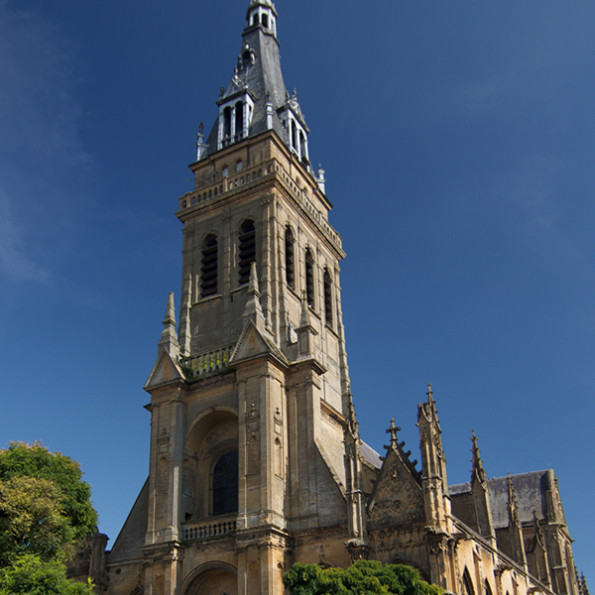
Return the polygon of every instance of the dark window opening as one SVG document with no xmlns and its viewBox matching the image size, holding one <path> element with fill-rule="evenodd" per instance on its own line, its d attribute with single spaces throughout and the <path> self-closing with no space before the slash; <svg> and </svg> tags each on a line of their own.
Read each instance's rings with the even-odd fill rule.
<svg viewBox="0 0 595 595">
<path fill-rule="evenodd" d="M 244 105 L 241 101 L 236 103 L 235 108 L 235 132 L 236 140 L 239 140 L 243 138 L 244 130 Z"/>
<path fill-rule="evenodd" d="M 297 134 L 296 125 L 294 121 L 292 119 L 291 124 L 291 147 L 297 150 Z"/>
<path fill-rule="evenodd" d="M 232 513 L 238 511 L 238 451 L 234 450 L 228 452 L 219 458 L 213 470 L 212 483 L 212 515 L 218 515 Z"/>
<path fill-rule="evenodd" d="M 218 289 L 218 248 L 217 237 L 212 234 L 205 238 L 202 249 L 201 262 L 201 297 L 206 297 L 217 294 Z"/>
<path fill-rule="evenodd" d="M 259 24 L 259 15 L 257 14 L 256 13 L 253 17 L 253 25 L 255 26 Z"/>
<path fill-rule="evenodd" d="M 268 15 L 264 14 L 266 15 L 262 15 L 262 23 L 264 28 L 268 28 Z"/>
<path fill-rule="evenodd" d="M 242 223 L 239 236 L 239 281 L 240 285 L 247 283 L 249 281 L 251 265 L 256 259 L 256 237 L 254 223 L 252 220 L 247 220 Z"/>
<path fill-rule="evenodd" d="M 291 228 L 287 225 L 285 235 L 285 266 L 286 282 L 291 288 L 295 289 L 295 274 L 294 251 L 294 237 Z"/>
<path fill-rule="evenodd" d="M 332 282 L 331 277 L 327 269 L 324 273 L 324 296 L 325 318 L 326 324 L 332 327 L 333 325 L 333 319 L 332 296 Z"/>
<path fill-rule="evenodd" d="M 472 581 L 468 571 L 466 567 L 465 570 L 463 574 L 463 581 L 464 591 L 465 595 L 475 595 L 475 594 Z"/>
<path fill-rule="evenodd" d="M 308 305 L 313 309 L 315 304 L 314 297 L 314 261 L 310 249 L 306 249 L 305 264 L 306 290 L 306 297 Z"/>
<path fill-rule="evenodd" d="M 225 107 L 223 115 L 224 115 L 224 119 L 223 134 L 224 138 L 229 138 L 231 135 L 231 120 L 232 112 L 231 107 Z"/>
<path fill-rule="evenodd" d="M 306 150 L 306 144 L 305 137 L 302 131 L 299 132 L 300 152 L 303 161 L 305 162 L 307 161 Z"/>
</svg>

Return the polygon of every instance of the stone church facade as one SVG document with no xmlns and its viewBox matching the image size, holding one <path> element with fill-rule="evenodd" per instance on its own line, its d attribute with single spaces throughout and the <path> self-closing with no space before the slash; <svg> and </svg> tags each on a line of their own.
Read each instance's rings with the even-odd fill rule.
<svg viewBox="0 0 595 595">
<path fill-rule="evenodd" d="M 488 480 L 474 435 L 471 483 L 449 486 L 436 403 L 430 386 L 418 410 L 421 466 L 410 460 L 393 422 L 383 458 L 360 438 L 350 386 L 341 311 L 339 264 L 344 255 L 340 236 L 327 221 L 331 205 L 325 194 L 324 171 L 312 171 L 308 148 L 308 127 L 296 96 L 286 91 L 280 65 L 276 10 L 271 0 L 250 0 L 240 53 L 229 85 L 219 94 L 217 119 L 208 137 L 201 129 L 197 137 L 197 160 L 191 165 L 195 189 L 179 198 L 177 216 L 183 224 L 183 265 L 179 326 L 170 294 L 155 364 L 145 387 L 150 394 L 151 432 L 149 477 L 110 552 L 93 558 L 105 563 L 105 572 L 94 571 L 104 592 L 115 595 L 223 595 L 282 595 L 282 575 L 295 561 L 344 566 L 360 558 L 412 564 L 424 578 L 451 592 L 468 595 L 586 595 L 576 572 L 556 478 L 551 470 Z"/>
</svg>

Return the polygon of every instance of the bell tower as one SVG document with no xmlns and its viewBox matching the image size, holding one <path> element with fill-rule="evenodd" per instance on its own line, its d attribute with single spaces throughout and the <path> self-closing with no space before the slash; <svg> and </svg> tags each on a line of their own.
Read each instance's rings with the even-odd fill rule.
<svg viewBox="0 0 595 595">
<path fill-rule="evenodd" d="M 197 139 L 197 159 L 191 166 L 195 187 L 179 199 L 177 215 L 183 226 L 182 286 L 178 333 L 172 297 L 168 302 L 158 357 L 145 388 L 150 393 L 152 422 L 150 472 L 147 488 L 147 523 L 143 546 L 145 593 L 185 594 L 220 592 L 248 595 L 283 593 L 282 574 L 296 560 L 344 565 L 349 564 L 347 514 L 345 433 L 350 399 L 341 310 L 339 263 L 344 256 L 340 237 L 327 220 L 331 205 L 324 192 L 324 172 L 315 177 L 309 162 L 308 127 L 295 93 L 286 91 L 280 64 L 276 8 L 270 0 L 250 1 L 241 47 L 229 84 L 219 92 L 216 119 L 207 137 L 201 124 Z"/>
</svg>

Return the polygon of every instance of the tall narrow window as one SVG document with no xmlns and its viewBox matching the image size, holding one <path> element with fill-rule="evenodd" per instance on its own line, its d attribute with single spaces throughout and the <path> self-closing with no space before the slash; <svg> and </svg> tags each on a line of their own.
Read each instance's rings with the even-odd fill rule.
<svg viewBox="0 0 595 595">
<path fill-rule="evenodd" d="M 244 103 L 240 101 L 235 104 L 235 136 L 236 140 L 240 140 L 243 138 L 244 128 Z"/>
<path fill-rule="evenodd" d="M 475 595 L 475 593 L 471 579 L 470 575 L 467 568 L 465 568 L 463 575 L 463 581 L 464 591 L 465 595 Z"/>
<path fill-rule="evenodd" d="M 306 249 L 305 260 L 305 267 L 306 289 L 306 296 L 307 302 L 310 307 L 314 308 L 315 304 L 314 295 L 314 260 L 310 249 Z"/>
<path fill-rule="evenodd" d="M 238 264 L 239 278 L 240 285 L 248 282 L 250 277 L 251 264 L 256 260 L 256 237 L 254 223 L 252 220 L 247 220 L 242 223 L 239 236 L 239 260 Z"/>
<path fill-rule="evenodd" d="M 286 282 L 291 288 L 295 289 L 295 274 L 294 251 L 294 243 L 295 241 L 291 227 L 287 226 L 285 232 L 285 268 Z"/>
<path fill-rule="evenodd" d="M 212 477 L 212 514 L 217 515 L 238 512 L 238 451 L 234 450 L 228 452 L 219 458 L 214 467 Z"/>
<path fill-rule="evenodd" d="M 325 321 L 328 326 L 333 327 L 333 319 L 332 296 L 332 282 L 331 277 L 327 269 L 325 269 L 324 276 L 324 299 L 325 317 Z"/>
<path fill-rule="evenodd" d="M 210 234 L 205 239 L 202 246 L 201 263 L 201 297 L 206 297 L 217 294 L 218 290 L 218 245 L 217 238 L 214 234 Z"/>
<path fill-rule="evenodd" d="M 226 107 L 223 114 L 224 120 L 223 135 L 225 139 L 229 139 L 231 135 L 231 126 L 232 112 L 231 107 Z"/>
</svg>

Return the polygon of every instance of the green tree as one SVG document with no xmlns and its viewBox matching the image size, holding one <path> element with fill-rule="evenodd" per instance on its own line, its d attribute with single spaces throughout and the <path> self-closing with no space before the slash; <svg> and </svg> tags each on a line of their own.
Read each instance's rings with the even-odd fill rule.
<svg viewBox="0 0 595 595">
<path fill-rule="evenodd" d="M 84 481 L 78 463 L 60 453 L 52 453 L 39 444 L 29 445 L 18 443 L 11 443 L 8 448 L 0 450 L 0 595 L 19 593 L 31 595 L 74 594 L 93 593 L 91 582 L 87 585 L 68 581 L 65 563 L 74 551 L 78 539 L 96 533 L 97 515 L 90 502 L 90 486 Z"/>
<path fill-rule="evenodd" d="M 29 445 L 21 443 L 10 443 L 8 448 L 0 450 L 0 481 L 10 481 L 17 477 L 26 477 L 41 480 L 48 480 L 54 483 L 60 494 L 58 502 L 63 513 L 68 519 L 73 532 L 73 538 L 79 538 L 95 533 L 97 524 L 97 515 L 90 502 L 91 490 L 89 485 L 82 480 L 82 472 L 77 462 L 60 453 L 52 453 L 46 448 L 38 444 Z"/>
<path fill-rule="evenodd" d="M 65 568 L 63 564 L 57 561 L 43 561 L 37 556 L 30 554 L 24 554 L 12 566 L 0 570 L 0 595 L 11 595 L 15 594 L 32 595 L 90 595 L 94 593 L 91 581 L 86 584 L 73 582 L 67 579 Z"/>
<path fill-rule="evenodd" d="M 384 565 L 376 561 L 358 561 L 347 569 L 333 568 L 322 569 L 319 565 L 295 563 L 283 578 L 284 585 L 295 595 L 441 595 L 442 591 L 438 586 L 432 585 L 421 579 L 418 571 L 410 566 L 390 564 Z"/>
</svg>

